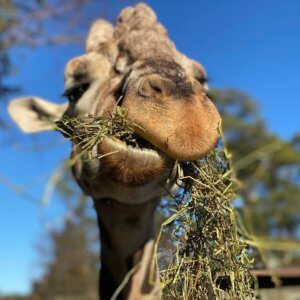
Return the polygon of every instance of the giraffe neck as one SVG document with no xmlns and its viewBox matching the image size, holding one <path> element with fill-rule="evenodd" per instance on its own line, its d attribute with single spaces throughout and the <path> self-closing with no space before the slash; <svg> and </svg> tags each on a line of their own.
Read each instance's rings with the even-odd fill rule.
<svg viewBox="0 0 300 300">
<path fill-rule="evenodd" d="M 123 281 L 128 272 L 133 271 L 132 275 L 117 299 L 159 299 L 159 286 L 157 273 L 154 285 L 150 284 L 149 279 L 153 254 L 155 234 L 154 225 L 154 215 L 159 199 L 154 199 L 145 203 L 134 205 L 127 205 L 111 199 L 100 199 L 94 201 L 95 206 L 98 218 L 98 223 L 100 231 L 101 245 L 101 266 L 99 288 L 99 293 L 101 300 L 110 299 L 115 291 Z"/>
</svg>

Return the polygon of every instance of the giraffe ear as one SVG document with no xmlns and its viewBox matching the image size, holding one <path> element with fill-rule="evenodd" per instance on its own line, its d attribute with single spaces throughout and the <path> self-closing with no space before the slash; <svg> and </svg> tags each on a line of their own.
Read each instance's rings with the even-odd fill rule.
<svg viewBox="0 0 300 300">
<path fill-rule="evenodd" d="M 22 98 L 18 98 L 11 101 L 8 107 L 8 112 L 11 117 L 24 132 L 29 133 L 39 132 L 40 131 L 53 130 L 54 126 L 53 122 L 61 118 L 67 107 L 67 103 L 60 105 L 46 101 L 42 99 L 35 97 L 26 97 Z"/>
</svg>

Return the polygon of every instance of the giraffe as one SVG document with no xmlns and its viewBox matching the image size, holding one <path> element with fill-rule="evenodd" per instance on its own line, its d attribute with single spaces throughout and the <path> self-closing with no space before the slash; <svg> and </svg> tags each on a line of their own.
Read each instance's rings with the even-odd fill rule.
<svg viewBox="0 0 300 300">
<path fill-rule="evenodd" d="M 117 104 L 126 110 L 126 118 L 133 122 L 138 146 L 128 145 L 125 141 L 107 136 L 103 141 L 94 147 L 93 151 L 98 154 L 114 153 L 101 159 L 91 160 L 78 160 L 72 169 L 74 177 L 83 191 L 93 199 L 100 231 L 101 247 L 101 267 L 99 279 L 99 298 L 110 299 L 127 274 L 134 270 L 117 299 L 160 299 L 161 293 L 157 269 L 154 282 L 149 281 L 150 267 L 153 256 L 155 237 L 154 218 L 155 210 L 161 198 L 177 190 L 177 161 L 191 161 L 205 156 L 217 143 L 220 114 L 206 94 L 206 77 L 204 68 L 198 63 L 179 52 L 168 37 L 166 29 L 157 21 L 155 13 L 146 4 L 139 4 L 134 7 L 128 7 L 122 10 L 115 25 L 101 19 L 93 24 L 87 37 L 84 54 L 69 61 L 65 69 L 65 94 L 68 99 L 67 103 L 57 104 L 35 97 L 26 97 L 13 100 L 8 109 L 12 118 L 24 132 L 30 133 L 54 129 L 45 119 L 58 120 L 64 116 L 73 117 L 88 115 L 108 117 Z M 77 154 L 81 151 L 76 144 L 72 146 L 71 157 Z"/>
</svg>

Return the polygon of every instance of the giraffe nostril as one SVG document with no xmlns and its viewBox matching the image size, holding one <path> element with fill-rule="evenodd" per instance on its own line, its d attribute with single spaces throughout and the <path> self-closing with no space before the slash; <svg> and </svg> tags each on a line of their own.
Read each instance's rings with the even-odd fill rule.
<svg viewBox="0 0 300 300">
<path fill-rule="evenodd" d="M 162 89 L 157 85 L 154 84 L 150 82 L 151 83 L 149 83 L 151 87 L 154 91 L 158 93 L 162 93 Z"/>
<path fill-rule="evenodd" d="M 171 93 L 172 89 L 174 89 L 174 84 L 172 81 L 157 74 L 152 74 L 145 78 L 141 83 L 139 89 L 139 94 L 142 96 L 147 97 L 155 95 L 167 95 Z"/>
</svg>

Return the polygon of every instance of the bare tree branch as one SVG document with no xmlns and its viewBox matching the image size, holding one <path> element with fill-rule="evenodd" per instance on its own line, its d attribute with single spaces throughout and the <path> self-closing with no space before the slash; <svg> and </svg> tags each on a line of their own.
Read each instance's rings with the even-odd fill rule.
<svg viewBox="0 0 300 300">
<path fill-rule="evenodd" d="M 9 13 L 9 9 L 5 10 L 1 13 L 2 17 L 5 12 L 7 12 L 3 26 L 0 27 L 1 43 L 2 48 L 6 49 L 10 47 L 23 45 L 30 46 L 42 46 L 52 44 L 64 44 L 81 42 L 84 38 L 79 34 L 74 32 L 76 27 L 80 20 L 80 16 L 77 14 L 92 0 L 70 0 L 67 4 L 62 1 L 56 3 L 43 6 L 36 5 L 30 8 L 20 8 L 19 5 L 16 13 Z M 52 22 L 52 23 L 65 16 L 68 20 L 64 20 L 64 26 L 60 26 L 62 32 L 58 35 L 53 35 L 46 27 L 46 22 Z M 77 18 L 72 17 L 72 32 L 67 32 L 71 25 L 69 24 L 70 16 L 73 12 L 76 13 Z"/>
</svg>

